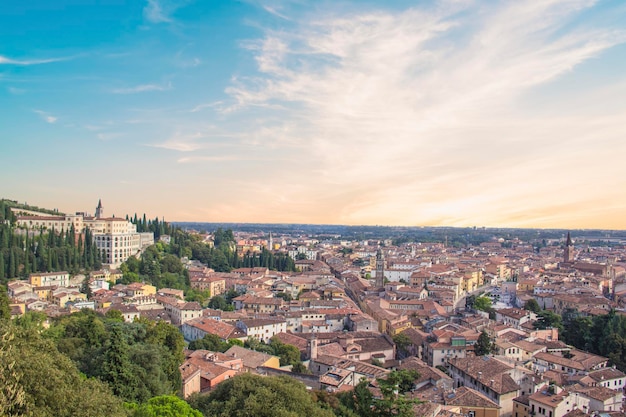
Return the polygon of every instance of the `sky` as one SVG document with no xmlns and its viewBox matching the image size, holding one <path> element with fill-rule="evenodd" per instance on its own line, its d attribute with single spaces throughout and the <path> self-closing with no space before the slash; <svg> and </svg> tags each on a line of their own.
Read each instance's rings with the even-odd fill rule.
<svg viewBox="0 0 626 417">
<path fill-rule="evenodd" d="M 401 1 L 205 0 L 2 0 L 0 22 L 0 197 L 67 212 L 93 212 L 99 198 L 107 215 L 143 214 L 178 221 L 434 226 L 463 226 L 626 229 L 626 3 L 621 0 Z"/>
</svg>

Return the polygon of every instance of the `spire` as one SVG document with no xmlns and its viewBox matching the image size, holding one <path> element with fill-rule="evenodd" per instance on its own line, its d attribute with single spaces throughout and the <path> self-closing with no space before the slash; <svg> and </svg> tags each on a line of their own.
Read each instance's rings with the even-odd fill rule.
<svg viewBox="0 0 626 417">
<path fill-rule="evenodd" d="M 102 218 L 103 216 L 103 207 L 101 201 L 101 199 L 99 199 L 99 201 L 95 211 L 95 217 L 98 218 Z"/>
<path fill-rule="evenodd" d="M 574 249 L 570 233 L 569 231 L 567 235 L 566 244 L 564 250 L 564 262 L 566 263 L 570 263 L 574 261 Z"/>
</svg>

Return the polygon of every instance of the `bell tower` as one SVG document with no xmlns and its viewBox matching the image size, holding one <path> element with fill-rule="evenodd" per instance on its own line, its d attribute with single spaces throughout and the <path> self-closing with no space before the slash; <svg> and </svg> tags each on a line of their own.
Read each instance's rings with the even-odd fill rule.
<svg viewBox="0 0 626 417">
<path fill-rule="evenodd" d="M 377 288 L 381 288 L 384 287 L 384 258 L 381 249 L 378 249 L 376 256 L 376 271 L 375 284 Z"/>
<path fill-rule="evenodd" d="M 101 201 L 101 199 L 99 199 L 99 201 L 95 211 L 95 217 L 97 218 L 101 218 L 104 216 L 103 207 Z"/>
<path fill-rule="evenodd" d="M 570 232 L 568 232 L 565 246 L 564 251 L 564 263 L 572 263 L 574 260 L 574 248 L 570 234 Z"/>
</svg>

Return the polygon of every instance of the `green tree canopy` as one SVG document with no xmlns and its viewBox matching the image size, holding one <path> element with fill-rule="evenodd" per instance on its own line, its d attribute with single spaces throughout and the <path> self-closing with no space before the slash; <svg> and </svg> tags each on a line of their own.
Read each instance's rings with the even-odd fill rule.
<svg viewBox="0 0 626 417">
<path fill-rule="evenodd" d="M 37 329 L 17 327 L 9 323 L 0 323 L 0 381 L 0 415 L 9 415 L 52 417 L 80 417 L 103 416 L 121 417 L 126 415 L 119 399 L 113 396 L 109 388 L 103 383 L 92 378 L 86 378 L 80 374 L 70 359 L 58 352 L 52 341 L 42 338 Z"/>
<path fill-rule="evenodd" d="M 191 406 L 201 411 L 205 416 L 234 417 L 246 417 L 250 416 L 261 417 L 331 417 L 335 415 L 332 411 L 322 408 L 307 391 L 305 386 L 299 382 L 289 377 L 264 377 L 251 374 L 241 374 L 219 384 L 215 390 L 207 395 L 194 395 L 190 397 L 189 402 Z"/>
<path fill-rule="evenodd" d="M 475 354 L 478 356 L 483 356 L 492 353 L 494 349 L 494 346 L 486 331 L 484 329 L 480 335 L 475 346 Z"/>
<path fill-rule="evenodd" d="M 0 285 L 0 320 L 9 320 L 11 317 L 11 310 L 9 304 L 10 304 L 7 292 L 6 287 Z"/>
<path fill-rule="evenodd" d="M 403 332 L 402 332 L 395 334 L 392 338 L 397 347 L 399 353 L 400 353 L 405 356 L 408 355 L 408 348 L 412 343 L 411 339 Z"/>
<path fill-rule="evenodd" d="M 524 306 L 525 311 L 526 310 L 531 311 L 537 314 L 541 311 L 541 309 L 536 299 L 532 298 L 533 299 L 528 300 Z"/>
<path fill-rule="evenodd" d="M 202 412 L 195 410 L 186 402 L 176 396 L 166 395 L 151 398 L 148 402 L 141 405 L 132 404 L 128 407 L 132 412 L 130 417 L 202 417 Z"/>
<path fill-rule="evenodd" d="M 538 318 L 533 324 L 534 327 L 541 330 L 551 328 L 555 328 L 559 329 L 559 333 L 563 331 L 563 327 L 562 320 L 561 316 L 549 310 L 544 310 L 537 314 Z"/>
<path fill-rule="evenodd" d="M 485 296 L 482 296 L 475 298 L 473 305 L 475 309 L 483 311 L 488 312 L 492 309 L 492 303 L 490 298 Z"/>
</svg>

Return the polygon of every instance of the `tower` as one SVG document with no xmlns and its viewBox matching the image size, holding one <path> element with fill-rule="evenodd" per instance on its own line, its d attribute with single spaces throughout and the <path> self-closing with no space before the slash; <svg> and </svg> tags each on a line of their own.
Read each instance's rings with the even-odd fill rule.
<svg viewBox="0 0 626 417">
<path fill-rule="evenodd" d="M 95 217 L 97 218 L 101 218 L 104 216 L 102 203 L 100 198 L 99 201 L 95 211 Z"/>
<path fill-rule="evenodd" d="M 308 345 L 309 351 L 309 358 L 313 360 L 317 359 L 318 355 L 318 352 L 317 337 L 314 333 L 313 336 L 309 342 L 309 347 Z"/>
<path fill-rule="evenodd" d="M 570 234 L 568 231 L 567 238 L 564 250 L 564 262 L 566 263 L 570 263 L 574 261 L 574 248 Z"/>
<path fill-rule="evenodd" d="M 273 246 L 273 242 L 272 233 L 270 230 L 269 237 L 268 250 L 271 251 L 273 251 L 274 247 Z"/>
<path fill-rule="evenodd" d="M 381 288 L 384 286 L 384 258 L 381 249 L 378 249 L 376 256 L 376 272 L 375 283 L 376 287 Z"/>
</svg>

